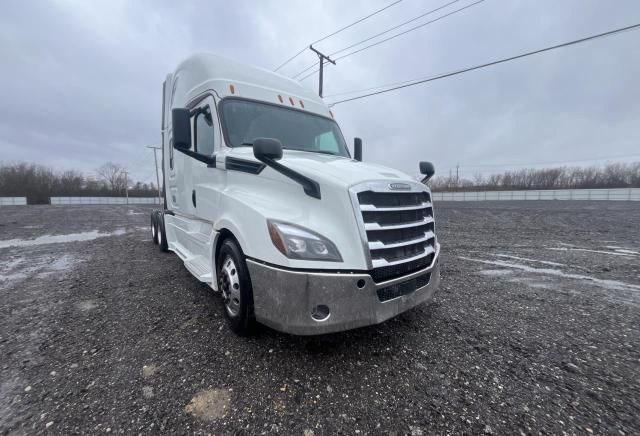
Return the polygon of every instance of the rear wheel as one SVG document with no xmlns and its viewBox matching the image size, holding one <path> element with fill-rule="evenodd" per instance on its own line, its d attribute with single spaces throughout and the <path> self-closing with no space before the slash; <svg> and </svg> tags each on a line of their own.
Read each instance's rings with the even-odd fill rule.
<svg viewBox="0 0 640 436">
<path fill-rule="evenodd" d="M 155 211 L 151 213 L 150 218 L 150 224 L 152 240 L 154 244 L 158 244 L 158 240 L 157 233 L 158 230 L 157 225 L 157 215 L 156 211 Z"/>
<path fill-rule="evenodd" d="M 230 327 L 235 333 L 244 336 L 251 334 L 255 329 L 256 323 L 253 311 L 253 296 L 251 283 L 243 253 L 236 242 L 232 239 L 228 239 L 223 242 L 219 252 L 217 266 L 218 285 L 224 300 L 224 313 Z"/>
</svg>

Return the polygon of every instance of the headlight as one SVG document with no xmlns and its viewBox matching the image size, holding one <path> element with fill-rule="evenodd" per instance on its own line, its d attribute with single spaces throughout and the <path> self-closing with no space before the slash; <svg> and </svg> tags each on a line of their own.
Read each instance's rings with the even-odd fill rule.
<svg viewBox="0 0 640 436">
<path fill-rule="evenodd" d="M 302 227 L 287 223 L 268 220 L 268 228 L 271 239 L 275 247 L 288 258 L 306 260 L 319 260 L 341 262 L 342 258 L 339 252 L 333 243 L 324 237 L 316 233 Z"/>
</svg>

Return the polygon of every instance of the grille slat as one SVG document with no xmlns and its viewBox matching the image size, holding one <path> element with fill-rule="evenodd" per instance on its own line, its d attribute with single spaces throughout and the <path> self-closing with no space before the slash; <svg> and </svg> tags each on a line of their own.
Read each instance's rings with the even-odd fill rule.
<svg viewBox="0 0 640 436">
<path fill-rule="evenodd" d="M 409 206 L 387 207 L 377 207 L 373 205 L 362 204 L 360 207 L 361 211 L 396 211 L 413 210 L 427 208 L 431 207 L 431 202 L 425 202 L 415 206 Z"/>
<path fill-rule="evenodd" d="M 428 192 L 398 192 L 368 190 L 357 193 L 361 216 L 363 220 L 372 262 L 374 268 L 373 277 L 376 282 L 392 279 L 419 270 L 431 264 L 435 250 L 435 240 L 433 212 L 430 196 Z"/>
<path fill-rule="evenodd" d="M 433 219 L 430 217 L 425 217 L 420 221 L 415 221 L 407 223 L 398 224 L 382 226 L 377 223 L 365 223 L 365 230 L 369 231 L 370 230 L 388 230 L 408 228 L 422 226 L 433 222 Z"/>
<path fill-rule="evenodd" d="M 424 218 L 433 216 L 431 208 L 422 208 L 424 209 L 411 210 L 389 211 L 362 211 L 363 218 L 365 223 L 376 223 L 382 226 L 396 225 L 400 224 L 418 222 L 422 221 Z"/>
<path fill-rule="evenodd" d="M 372 261 L 374 268 L 390 266 L 394 265 L 408 262 L 422 258 L 426 255 L 436 252 L 432 245 L 427 244 L 424 249 L 418 250 L 414 248 L 412 249 L 407 249 L 401 256 L 393 258 L 393 254 L 387 254 L 387 258 L 372 258 Z"/>
<path fill-rule="evenodd" d="M 358 193 L 358 198 L 361 205 L 373 205 L 379 208 L 405 206 L 415 206 L 426 202 L 430 202 L 430 197 L 427 192 L 411 193 L 389 192 L 383 192 L 366 191 Z"/>
<path fill-rule="evenodd" d="M 427 232 L 422 232 L 417 238 L 409 239 L 404 239 L 394 242 L 389 241 L 385 243 L 380 241 L 370 241 L 369 246 L 370 250 L 376 250 L 394 248 L 411 244 L 415 244 L 424 242 L 430 239 L 436 237 L 432 231 Z"/>
</svg>

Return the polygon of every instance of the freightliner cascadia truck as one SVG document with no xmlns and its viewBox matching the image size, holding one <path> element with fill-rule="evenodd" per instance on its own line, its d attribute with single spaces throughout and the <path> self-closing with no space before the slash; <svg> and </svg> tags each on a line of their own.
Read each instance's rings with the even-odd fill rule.
<svg viewBox="0 0 640 436">
<path fill-rule="evenodd" d="M 439 245 L 435 232 L 431 193 L 427 186 L 401 171 L 362 161 L 362 142 L 356 137 L 352 155 L 329 107 L 319 97 L 298 82 L 267 70 L 243 65 L 215 55 L 199 53 L 182 62 L 163 84 L 162 132 L 164 208 L 151 213 L 151 235 L 162 251 L 173 251 L 195 277 L 221 295 L 228 324 L 238 334 L 249 334 L 258 323 L 296 335 L 324 334 L 380 323 L 431 299 L 439 283 Z M 426 180 L 435 173 L 431 162 L 419 162 L 420 171 Z"/>
</svg>

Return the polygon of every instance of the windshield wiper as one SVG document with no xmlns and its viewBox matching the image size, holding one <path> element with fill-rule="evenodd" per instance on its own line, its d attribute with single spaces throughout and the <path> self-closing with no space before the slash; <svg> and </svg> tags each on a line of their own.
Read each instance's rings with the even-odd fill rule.
<svg viewBox="0 0 640 436">
<path fill-rule="evenodd" d="M 253 146 L 253 142 L 244 142 L 239 145 L 241 146 Z"/>
</svg>

